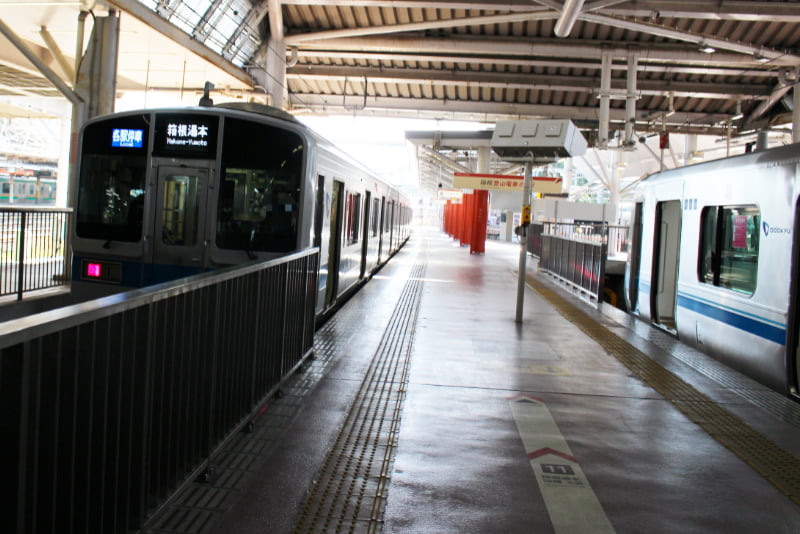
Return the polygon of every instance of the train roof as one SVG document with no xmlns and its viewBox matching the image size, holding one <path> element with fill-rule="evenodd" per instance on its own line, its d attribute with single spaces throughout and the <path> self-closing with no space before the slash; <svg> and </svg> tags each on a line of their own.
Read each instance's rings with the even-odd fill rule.
<svg viewBox="0 0 800 534">
<path fill-rule="evenodd" d="M 668 169 L 651 174 L 644 178 L 642 182 L 650 182 L 662 179 L 679 178 L 706 172 L 729 169 L 734 169 L 747 166 L 762 166 L 766 165 L 779 166 L 794 164 L 800 164 L 800 143 L 795 143 L 778 147 L 733 156 L 709 161 L 672 169 Z"/>
<path fill-rule="evenodd" d="M 266 105 L 250 102 L 226 102 L 209 107 L 243 111 L 267 116 L 277 118 L 298 124 L 301 124 L 293 115 L 281 109 Z"/>
</svg>

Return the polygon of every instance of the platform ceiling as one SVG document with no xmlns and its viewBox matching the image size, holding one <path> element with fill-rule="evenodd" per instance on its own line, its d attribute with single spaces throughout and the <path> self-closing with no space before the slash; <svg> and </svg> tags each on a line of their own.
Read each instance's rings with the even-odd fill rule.
<svg viewBox="0 0 800 534">
<path fill-rule="evenodd" d="M 214 82 L 219 92 L 235 98 L 263 98 L 264 91 L 253 82 L 251 73 L 264 67 L 264 51 L 271 36 L 283 39 L 286 63 L 287 106 L 296 113 L 340 113 L 491 121 L 519 117 L 572 118 L 592 141 L 597 129 L 603 50 L 611 54 L 611 131 L 624 128 L 630 55 L 636 56 L 636 133 L 668 131 L 733 136 L 791 122 L 791 90 L 800 73 L 800 2 L 781 0 L 742 1 L 532 0 L 260 0 L 104 0 L 95 2 L 0 0 L 0 18 L 59 73 L 58 52 L 74 63 L 77 20 L 81 8 L 103 16 L 111 8 L 121 15 L 118 91 L 156 88 L 198 93 L 207 79 Z M 29 94 L 59 97 L 57 90 L 0 36 L 0 94 Z"/>
</svg>

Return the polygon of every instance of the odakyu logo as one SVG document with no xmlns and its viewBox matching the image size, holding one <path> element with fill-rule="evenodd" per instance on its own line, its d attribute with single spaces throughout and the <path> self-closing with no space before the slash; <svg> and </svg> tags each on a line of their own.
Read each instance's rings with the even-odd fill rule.
<svg viewBox="0 0 800 534">
<path fill-rule="evenodd" d="M 765 237 L 771 234 L 791 234 L 792 232 L 791 228 L 785 227 L 774 226 L 770 226 L 766 221 L 762 221 L 762 227 Z"/>
</svg>

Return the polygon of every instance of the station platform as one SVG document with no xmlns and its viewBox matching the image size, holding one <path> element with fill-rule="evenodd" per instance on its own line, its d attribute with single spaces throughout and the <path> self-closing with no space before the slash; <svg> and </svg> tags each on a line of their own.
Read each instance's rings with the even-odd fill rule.
<svg viewBox="0 0 800 534">
<path fill-rule="evenodd" d="M 730 370 L 667 335 L 607 306 L 600 310 L 577 299 L 536 271 L 535 261 L 529 260 L 523 324 L 514 322 L 519 246 L 487 241 L 485 255 L 473 255 L 438 230 L 417 228 L 404 249 L 316 333 L 315 356 L 258 418 L 251 432 L 238 435 L 215 461 L 213 477 L 187 486 L 148 524 L 147 533 L 222 533 L 226 534 L 331 532 L 438 533 L 800 533 L 800 405 Z"/>
</svg>

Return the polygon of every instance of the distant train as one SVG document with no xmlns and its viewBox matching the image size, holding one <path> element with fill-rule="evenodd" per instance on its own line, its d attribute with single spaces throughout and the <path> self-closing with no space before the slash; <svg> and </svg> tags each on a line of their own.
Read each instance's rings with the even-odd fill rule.
<svg viewBox="0 0 800 534">
<path fill-rule="evenodd" d="M 658 173 L 643 180 L 638 187 L 631 234 L 631 250 L 626 273 L 626 296 L 629 309 L 654 325 L 676 334 L 684 342 L 695 346 L 780 392 L 797 398 L 800 373 L 798 342 L 800 322 L 800 242 L 798 235 L 800 180 L 800 143 Z"/>
<path fill-rule="evenodd" d="M 94 296 L 144 286 L 216 268 L 275 257 L 311 247 L 320 248 L 320 271 L 316 314 L 332 308 L 340 298 L 382 265 L 408 238 L 412 212 L 404 196 L 283 111 L 255 104 L 225 104 L 211 107 L 147 110 L 114 114 L 90 120 L 82 130 L 73 235 L 73 291 Z"/>
<path fill-rule="evenodd" d="M 54 206 L 56 201 L 57 179 L 51 175 L 37 175 L 33 170 L 18 170 L 10 171 L 6 169 L 0 169 L 0 204 L 17 205 L 35 205 Z"/>
</svg>

